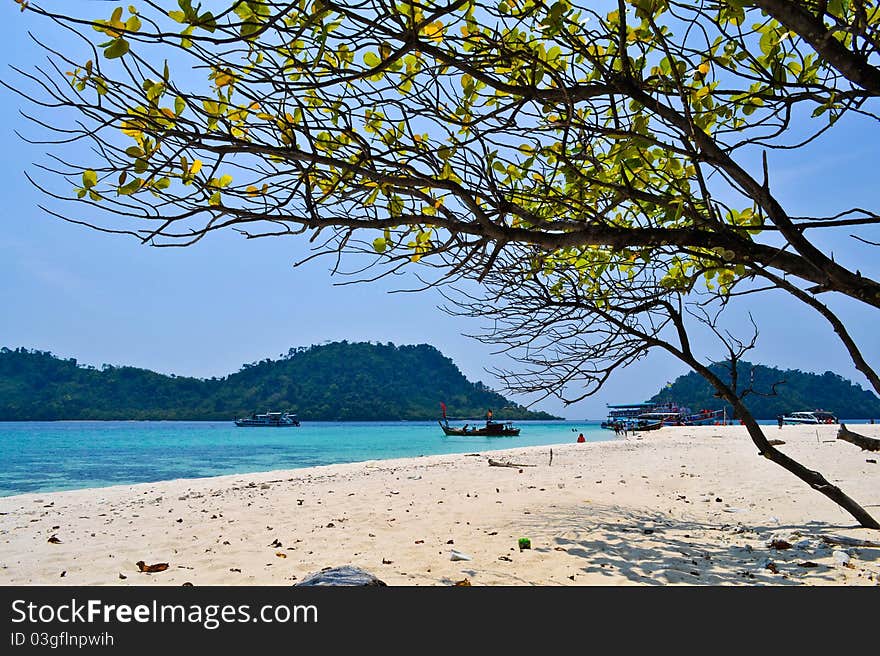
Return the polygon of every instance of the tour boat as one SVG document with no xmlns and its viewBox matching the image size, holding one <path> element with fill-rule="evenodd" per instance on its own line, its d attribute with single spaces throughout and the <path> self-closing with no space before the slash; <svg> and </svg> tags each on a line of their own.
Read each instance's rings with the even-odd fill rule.
<svg viewBox="0 0 880 656">
<path fill-rule="evenodd" d="M 235 425 L 239 427 L 295 427 L 301 425 L 296 415 L 285 412 L 268 412 L 264 414 L 258 414 L 254 413 L 251 417 L 243 418 L 234 420 Z"/>
<path fill-rule="evenodd" d="M 689 408 L 670 403 L 647 403 L 616 405 L 609 405 L 609 414 L 607 420 L 601 423 L 601 427 L 607 429 L 627 429 L 631 430 L 635 427 L 659 423 L 663 426 L 680 426 L 709 425 L 726 423 L 726 413 L 722 410 L 702 410 L 698 412 L 692 412 Z"/>
<path fill-rule="evenodd" d="M 782 416 L 782 423 L 795 425 L 798 424 L 834 424 L 838 423 L 838 419 L 833 413 L 822 410 L 815 410 L 813 411 L 803 411 L 793 412 L 786 415 Z"/>
</svg>

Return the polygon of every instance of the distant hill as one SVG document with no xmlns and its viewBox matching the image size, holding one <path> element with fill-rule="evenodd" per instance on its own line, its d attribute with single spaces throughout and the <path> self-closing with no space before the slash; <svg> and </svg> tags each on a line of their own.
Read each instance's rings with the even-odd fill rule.
<svg viewBox="0 0 880 656">
<path fill-rule="evenodd" d="M 451 360 L 430 345 L 403 346 L 341 342 L 291 349 L 285 358 L 245 364 L 240 371 L 221 378 L 201 379 L 161 374 L 133 367 L 104 365 L 100 368 L 79 365 L 75 359 L 61 359 L 46 351 L 0 348 L 0 421 L 19 420 L 152 419 L 179 420 L 227 420 L 256 411 L 278 410 L 295 412 L 304 420 L 428 420 L 440 417 L 440 401 L 446 402 L 450 417 L 481 418 L 491 408 L 496 419 L 557 419 L 545 412 L 531 412 L 496 393 L 481 382 L 470 383 Z"/>
<path fill-rule="evenodd" d="M 775 419 L 778 415 L 801 410 L 825 409 L 833 412 L 841 419 L 861 419 L 880 418 L 880 399 L 871 392 L 865 390 L 831 371 L 820 374 L 805 372 L 798 370 L 786 370 L 740 361 L 737 370 L 741 388 L 751 380 L 753 389 L 761 393 L 769 393 L 776 382 L 785 381 L 776 387 L 777 394 L 773 396 L 750 394 L 745 397 L 745 404 L 757 419 Z M 714 389 L 697 373 L 692 372 L 680 377 L 649 400 L 653 402 L 675 401 L 694 410 L 705 409 L 721 409 L 726 405 L 714 395 Z M 725 364 L 714 364 L 709 368 L 724 381 L 729 381 L 729 371 Z"/>
</svg>

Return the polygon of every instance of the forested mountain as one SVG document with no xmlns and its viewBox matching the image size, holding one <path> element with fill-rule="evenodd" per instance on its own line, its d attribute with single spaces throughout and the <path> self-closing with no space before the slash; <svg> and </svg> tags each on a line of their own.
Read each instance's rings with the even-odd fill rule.
<svg viewBox="0 0 880 656">
<path fill-rule="evenodd" d="M 880 398 L 829 370 L 821 375 L 797 370 L 785 370 L 739 361 L 737 369 L 740 390 L 750 387 L 757 393 L 751 393 L 745 397 L 745 404 L 757 419 L 774 419 L 779 415 L 795 411 L 821 409 L 829 410 L 842 419 L 867 419 L 880 417 Z M 649 400 L 653 402 L 674 401 L 695 410 L 704 409 L 720 409 L 726 405 L 714 395 L 714 389 L 698 374 L 692 372 L 680 377 Z M 728 364 L 716 363 L 709 368 L 724 381 L 730 381 Z M 774 384 L 782 382 L 776 385 L 776 394 L 771 396 Z M 728 414 L 732 409 L 727 405 Z"/>
<path fill-rule="evenodd" d="M 79 365 L 75 359 L 60 359 L 50 353 L 25 349 L 0 348 L 0 420 L 119 419 L 229 419 L 259 411 L 276 410 L 295 412 L 304 420 L 423 420 L 439 418 L 441 401 L 446 403 L 450 417 L 481 418 L 491 408 L 496 419 L 555 419 L 545 412 L 534 413 L 508 401 L 480 382 L 470 383 L 451 360 L 430 345 L 403 346 L 342 342 L 292 349 L 284 357 L 244 365 L 241 370 L 222 378 L 202 379 L 160 374 L 135 367 L 103 365 L 102 369 Z"/>
</svg>

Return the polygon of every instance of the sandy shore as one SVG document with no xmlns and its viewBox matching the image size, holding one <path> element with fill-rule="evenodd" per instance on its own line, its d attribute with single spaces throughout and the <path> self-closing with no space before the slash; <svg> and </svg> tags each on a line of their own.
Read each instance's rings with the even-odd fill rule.
<svg viewBox="0 0 880 656">
<path fill-rule="evenodd" d="M 370 571 L 390 585 L 448 585 L 466 578 L 474 585 L 880 585 L 880 548 L 828 545 L 822 536 L 840 536 L 880 542 L 880 532 L 857 528 L 853 519 L 822 495 L 758 454 L 743 427 L 674 427 L 608 442 L 553 446 L 536 447 L 465 455 L 445 455 L 65 492 L 22 495 L 0 499 L 0 584 L 123 585 L 287 585 L 325 567 L 352 564 Z M 835 439 L 836 426 L 767 428 L 768 437 L 786 441 L 779 449 L 820 473 L 880 518 L 879 455 Z M 170 564 L 166 571 L 150 574 L 138 571 L 137 562 Z M 532 466 L 513 468 L 488 466 L 489 458 Z M 852 427 L 863 434 L 880 438 L 880 425 Z M 519 550 L 518 538 L 529 538 L 532 549 Z M 782 539 L 793 547 L 778 550 L 769 544 Z M 471 560 L 451 560 L 452 549 Z"/>
</svg>

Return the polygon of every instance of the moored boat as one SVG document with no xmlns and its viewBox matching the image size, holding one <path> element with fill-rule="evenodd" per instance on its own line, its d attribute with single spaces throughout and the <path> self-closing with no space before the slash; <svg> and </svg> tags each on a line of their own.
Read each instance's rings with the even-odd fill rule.
<svg viewBox="0 0 880 656">
<path fill-rule="evenodd" d="M 781 418 L 783 424 L 797 425 L 798 424 L 834 424 L 838 423 L 838 419 L 833 413 L 822 410 L 815 410 L 811 411 L 801 411 L 789 413 Z"/>
<path fill-rule="evenodd" d="M 699 412 L 684 416 L 682 420 L 682 425 L 690 426 L 703 425 L 723 425 L 727 423 L 726 410 L 703 410 Z"/>
<path fill-rule="evenodd" d="M 631 419 L 626 421 L 621 421 L 614 425 L 610 425 L 606 427 L 625 433 L 630 432 L 635 432 L 661 429 L 665 424 L 660 420 L 636 419 Z"/>
<path fill-rule="evenodd" d="M 235 419 L 234 422 L 237 427 L 295 427 L 301 425 L 296 415 L 285 412 L 268 412 L 264 414 L 253 413 L 250 417 Z"/>
<path fill-rule="evenodd" d="M 448 421 L 438 421 L 446 436 L 518 436 L 520 433 L 520 429 L 513 426 L 511 422 L 501 422 L 487 421 L 485 426 L 470 426 L 468 423 L 461 427 L 453 427 L 449 426 Z"/>
<path fill-rule="evenodd" d="M 638 430 L 639 426 L 650 425 L 658 422 L 664 426 L 686 426 L 722 424 L 726 423 L 726 414 L 724 410 L 702 410 L 698 412 L 692 412 L 689 408 L 670 402 L 668 403 L 649 403 L 614 405 L 609 405 L 609 414 L 607 420 L 603 422 L 600 427 L 615 430 Z"/>
<path fill-rule="evenodd" d="M 603 429 L 620 429 L 628 426 L 632 423 L 636 421 L 637 417 L 643 413 L 652 411 L 658 405 L 651 403 L 639 403 L 637 404 L 628 404 L 608 405 L 608 418 L 600 424 Z"/>
<path fill-rule="evenodd" d="M 662 428 L 665 424 L 661 421 L 654 421 L 654 422 L 642 420 L 630 426 L 629 430 L 634 432 L 643 431 L 656 430 Z"/>
<path fill-rule="evenodd" d="M 671 426 L 682 425 L 684 415 L 682 411 L 663 411 L 643 413 L 636 418 L 636 421 L 645 424 L 659 423 L 664 426 Z"/>
<path fill-rule="evenodd" d="M 445 403 L 441 402 L 442 418 L 438 423 L 443 430 L 446 436 L 518 436 L 521 430 L 513 426 L 511 422 L 501 422 L 493 421 L 493 415 L 492 410 L 488 410 L 486 416 L 485 425 L 477 425 L 471 426 L 468 422 L 460 427 L 451 427 L 446 413 L 447 409 Z"/>
</svg>

